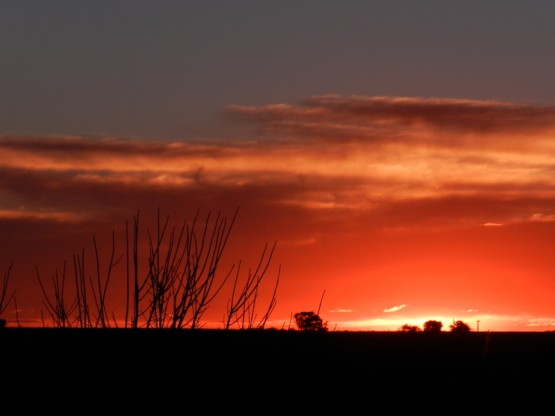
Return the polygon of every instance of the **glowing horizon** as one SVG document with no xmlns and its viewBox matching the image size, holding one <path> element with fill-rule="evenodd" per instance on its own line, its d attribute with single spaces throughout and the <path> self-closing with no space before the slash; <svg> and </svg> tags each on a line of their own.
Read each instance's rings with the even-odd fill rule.
<svg viewBox="0 0 555 416">
<path fill-rule="evenodd" d="M 322 290 L 326 291 L 321 317 L 336 329 L 397 329 L 405 323 L 421 326 L 428 319 L 444 320 L 445 328 L 453 318 L 471 324 L 480 319 L 483 330 L 551 330 L 555 321 L 551 234 L 555 231 L 553 166 L 555 162 L 551 138 L 555 132 L 555 107 L 510 102 L 408 97 L 372 97 L 327 95 L 305 99 L 298 104 L 229 105 L 229 116 L 255 129 L 255 138 L 169 141 L 115 137 L 0 135 L 0 223 L 8 232 L 1 237 L 5 249 L 0 270 L 13 261 L 21 317 L 36 322 L 40 304 L 33 269 L 36 265 L 47 276 L 78 248 L 89 244 L 91 234 L 108 245 L 110 229 L 120 227 L 139 210 L 151 216 L 159 209 L 177 220 L 190 220 L 194 211 L 231 213 L 241 207 L 228 260 L 254 262 L 265 242 L 277 241 L 276 263 L 282 264 L 282 276 L 272 321 L 287 323 L 292 313 L 313 308 Z M 211 310 L 208 320 L 215 322 L 219 313 Z"/>
</svg>

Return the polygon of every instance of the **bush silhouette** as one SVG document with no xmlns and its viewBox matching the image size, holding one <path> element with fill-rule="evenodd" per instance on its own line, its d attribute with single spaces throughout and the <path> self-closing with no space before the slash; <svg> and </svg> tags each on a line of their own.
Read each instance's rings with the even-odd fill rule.
<svg viewBox="0 0 555 416">
<path fill-rule="evenodd" d="M 466 323 L 460 320 L 459 320 L 455 322 L 453 322 L 450 326 L 450 331 L 453 333 L 467 333 L 471 331 L 471 330 L 470 326 Z"/>
<path fill-rule="evenodd" d="M 301 312 L 295 313 L 294 317 L 298 328 L 301 331 L 319 332 L 323 332 L 327 331 L 327 323 L 323 322 L 320 316 L 311 311 L 307 312 Z"/>
<path fill-rule="evenodd" d="M 403 326 L 399 328 L 399 332 L 413 333 L 422 331 L 420 327 L 414 325 L 404 324 Z"/>
<path fill-rule="evenodd" d="M 431 320 L 425 322 L 423 326 L 423 330 L 424 332 L 433 333 L 437 333 L 441 332 L 443 325 L 441 321 Z"/>
</svg>

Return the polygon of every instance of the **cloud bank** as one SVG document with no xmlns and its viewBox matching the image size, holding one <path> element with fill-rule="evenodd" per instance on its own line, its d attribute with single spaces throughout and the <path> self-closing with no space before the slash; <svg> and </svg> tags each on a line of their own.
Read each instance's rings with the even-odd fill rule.
<svg viewBox="0 0 555 416">
<path fill-rule="evenodd" d="M 166 199 L 196 203 L 209 200 L 216 206 L 228 201 L 257 204 L 271 210 L 312 211 L 331 215 L 335 212 L 371 213 L 382 217 L 384 224 L 431 221 L 445 226 L 465 223 L 490 224 L 553 219 L 555 148 L 552 138 L 555 131 L 555 107 L 487 101 L 387 97 L 346 97 L 332 95 L 309 98 L 298 105 L 282 104 L 253 107 L 235 105 L 228 108 L 228 113 L 258 130 L 258 140 L 205 142 L 76 137 L 0 137 L 0 217 L 54 214 L 51 218 L 81 217 L 119 207 L 144 206 L 157 194 L 161 203 Z"/>
</svg>

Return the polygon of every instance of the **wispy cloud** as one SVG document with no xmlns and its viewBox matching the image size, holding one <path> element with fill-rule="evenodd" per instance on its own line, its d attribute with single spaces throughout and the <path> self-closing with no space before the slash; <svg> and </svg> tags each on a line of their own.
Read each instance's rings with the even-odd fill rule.
<svg viewBox="0 0 555 416">
<path fill-rule="evenodd" d="M 384 309 L 383 313 L 384 312 L 387 313 L 396 312 L 400 310 L 405 308 L 408 305 L 402 304 L 400 305 L 391 307 L 391 308 Z"/>
<path fill-rule="evenodd" d="M 555 108 L 525 103 L 514 103 L 495 101 L 406 97 L 376 97 L 328 95 L 308 98 L 299 105 L 283 104 L 255 107 L 251 106 L 233 105 L 227 109 L 238 118 L 257 124 L 260 132 L 282 135 L 286 137 L 311 137 L 342 140 L 354 138 L 384 140 L 389 141 L 411 137 L 448 146 L 466 144 L 460 138 L 432 135 L 422 136 L 421 133 L 431 129 L 445 133 L 489 135 L 508 132 L 511 136 L 523 134 L 527 135 L 553 131 L 555 120 Z"/>
<path fill-rule="evenodd" d="M 349 313 L 353 312 L 352 309 L 342 308 L 337 308 L 339 309 L 334 309 L 329 312 L 333 313 Z"/>
<path fill-rule="evenodd" d="M 228 108 L 230 114 L 258 128 L 259 140 L 197 142 L 149 140 L 112 137 L 0 137 L 0 190 L 2 209 L 12 211 L 23 205 L 29 211 L 43 209 L 58 211 L 63 207 L 80 213 L 130 205 L 143 206 L 157 194 L 161 203 L 166 198 L 195 203 L 209 193 L 215 205 L 228 201 L 247 201 L 274 210 L 350 213 L 383 217 L 382 224 L 390 227 L 402 217 L 405 227 L 407 218 L 415 225 L 433 222 L 442 226 L 507 224 L 524 217 L 534 221 L 553 221 L 555 146 L 548 138 L 555 130 L 555 108 L 528 104 L 452 99 L 342 96 L 330 95 L 310 98 L 298 104 L 276 104 L 258 107 L 235 105 Z M 412 212 L 410 216 L 399 215 L 406 210 Z"/>
<path fill-rule="evenodd" d="M 555 108 L 490 101 L 381 97 L 359 97 L 323 96 L 310 98 L 298 105 L 284 104 L 255 107 L 231 106 L 228 112 L 258 127 L 261 135 L 259 141 L 181 142 L 148 141 L 122 138 L 52 137 L 0 137 L 1 192 L 10 209 L 22 204 L 31 209 L 36 196 L 47 192 L 65 204 L 79 194 L 85 199 L 98 201 L 101 196 L 117 199 L 117 192 L 129 195 L 158 189 L 189 191 L 236 192 L 264 197 L 266 204 L 288 206 L 309 210 L 346 210 L 364 212 L 397 209 L 410 202 L 450 205 L 449 200 L 465 201 L 466 212 L 475 211 L 473 200 L 482 207 L 482 218 L 473 218 L 474 224 L 505 223 L 516 216 L 509 207 L 529 204 L 529 217 L 540 211 L 545 221 L 555 214 L 548 206 L 555 197 L 553 144 L 546 140 L 549 132 L 555 131 Z M 491 204 L 491 213 L 483 202 L 487 199 L 504 202 L 504 208 Z M 458 223 L 464 213 L 456 212 L 450 223 Z M 411 206 L 412 210 L 418 215 L 418 206 Z"/>
</svg>

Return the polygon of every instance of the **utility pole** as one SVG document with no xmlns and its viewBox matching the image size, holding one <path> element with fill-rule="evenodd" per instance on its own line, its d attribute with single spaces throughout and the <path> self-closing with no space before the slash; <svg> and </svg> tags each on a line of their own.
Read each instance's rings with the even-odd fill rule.
<svg viewBox="0 0 555 416">
<path fill-rule="evenodd" d="M 475 321 L 477 322 L 477 332 L 479 332 L 479 326 L 480 320 Z"/>
</svg>

